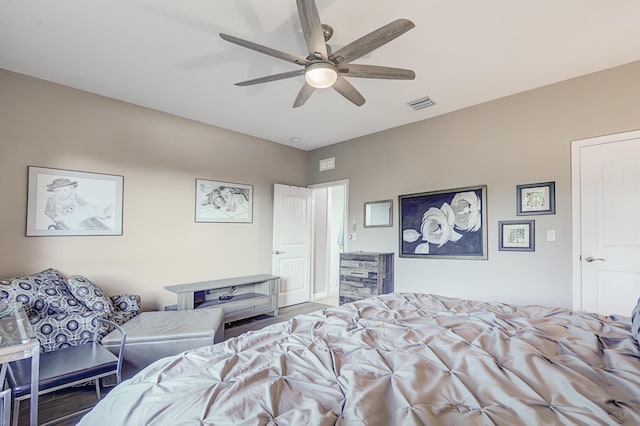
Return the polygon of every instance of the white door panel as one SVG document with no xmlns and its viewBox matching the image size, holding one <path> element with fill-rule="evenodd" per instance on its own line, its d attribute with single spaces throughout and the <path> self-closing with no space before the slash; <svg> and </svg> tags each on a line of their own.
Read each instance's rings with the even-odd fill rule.
<svg viewBox="0 0 640 426">
<path fill-rule="evenodd" d="M 640 132 L 632 132 L 574 142 L 574 164 L 578 169 L 579 188 L 574 185 L 574 197 L 579 198 L 573 205 L 578 209 L 573 218 L 579 221 L 579 266 L 575 269 L 581 280 L 576 282 L 580 289 L 579 300 L 573 300 L 579 309 L 606 314 L 619 314 L 629 316 L 640 294 L 640 220 Z"/>
<path fill-rule="evenodd" d="M 311 255 L 311 235 L 312 223 L 311 190 L 306 188 L 275 184 L 274 190 L 273 245 L 274 249 L 273 254 L 272 273 L 281 277 L 279 281 L 279 307 L 310 301 Z"/>
</svg>

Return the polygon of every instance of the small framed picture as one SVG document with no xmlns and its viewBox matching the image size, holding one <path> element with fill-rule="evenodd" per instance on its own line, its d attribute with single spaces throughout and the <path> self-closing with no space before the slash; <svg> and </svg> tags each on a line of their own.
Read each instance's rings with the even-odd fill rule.
<svg viewBox="0 0 640 426">
<path fill-rule="evenodd" d="M 535 224 L 534 220 L 529 220 L 525 221 L 499 221 L 499 243 L 498 247 L 500 251 L 535 251 Z"/>
<path fill-rule="evenodd" d="M 122 235 L 123 199 L 123 176 L 28 166 L 27 209 L 26 236 L 79 236 Z"/>
<path fill-rule="evenodd" d="M 215 222 L 238 223 L 252 223 L 253 187 L 252 185 L 200 179 L 196 179 L 195 214 L 195 222 Z"/>
<path fill-rule="evenodd" d="M 542 183 L 529 184 L 521 185 L 517 185 L 517 216 L 530 215 L 538 215 L 555 214 L 556 210 L 555 205 L 555 182 L 546 182 Z"/>
</svg>

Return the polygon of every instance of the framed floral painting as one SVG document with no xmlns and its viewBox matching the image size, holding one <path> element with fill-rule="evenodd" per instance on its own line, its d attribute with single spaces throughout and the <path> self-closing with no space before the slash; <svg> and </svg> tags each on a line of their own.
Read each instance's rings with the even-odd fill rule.
<svg viewBox="0 0 640 426">
<path fill-rule="evenodd" d="M 404 195 L 399 196 L 400 225 L 399 230 L 399 257 L 454 259 L 468 259 L 487 260 L 487 250 L 486 185 Z"/>
</svg>

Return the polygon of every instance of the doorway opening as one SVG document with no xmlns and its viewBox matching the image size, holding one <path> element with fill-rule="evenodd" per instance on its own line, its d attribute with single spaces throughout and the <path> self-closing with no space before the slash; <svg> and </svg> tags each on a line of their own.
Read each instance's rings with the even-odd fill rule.
<svg viewBox="0 0 640 426">
<path fill-rule="evenodd" d="M 339 284 L 340 254 L 346 250 L 345 230 L 347 229 L 348 180 L 344 180 L 309 186 L 312 190 L 313 210 L 312 275 L 312 291 L 311 298 L 313 302 L 331 305 L 338 305 L 339 299 Z"/>
</svg>

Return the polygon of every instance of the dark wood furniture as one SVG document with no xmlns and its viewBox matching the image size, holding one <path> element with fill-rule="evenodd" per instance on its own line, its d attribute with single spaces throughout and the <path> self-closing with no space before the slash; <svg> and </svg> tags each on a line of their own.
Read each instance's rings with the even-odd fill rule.
<svg viewBox="0 0 640 426">
<path fill-rule="evenodd" d="M 390 293 L 394 291 L 393 273 L 394 269 L 394 253 L 360 252 L 349 252 L 340 254 L 340 272 L 339 295 L 339 303 L 342 304 L 382 294 Z"/>
</svg>

